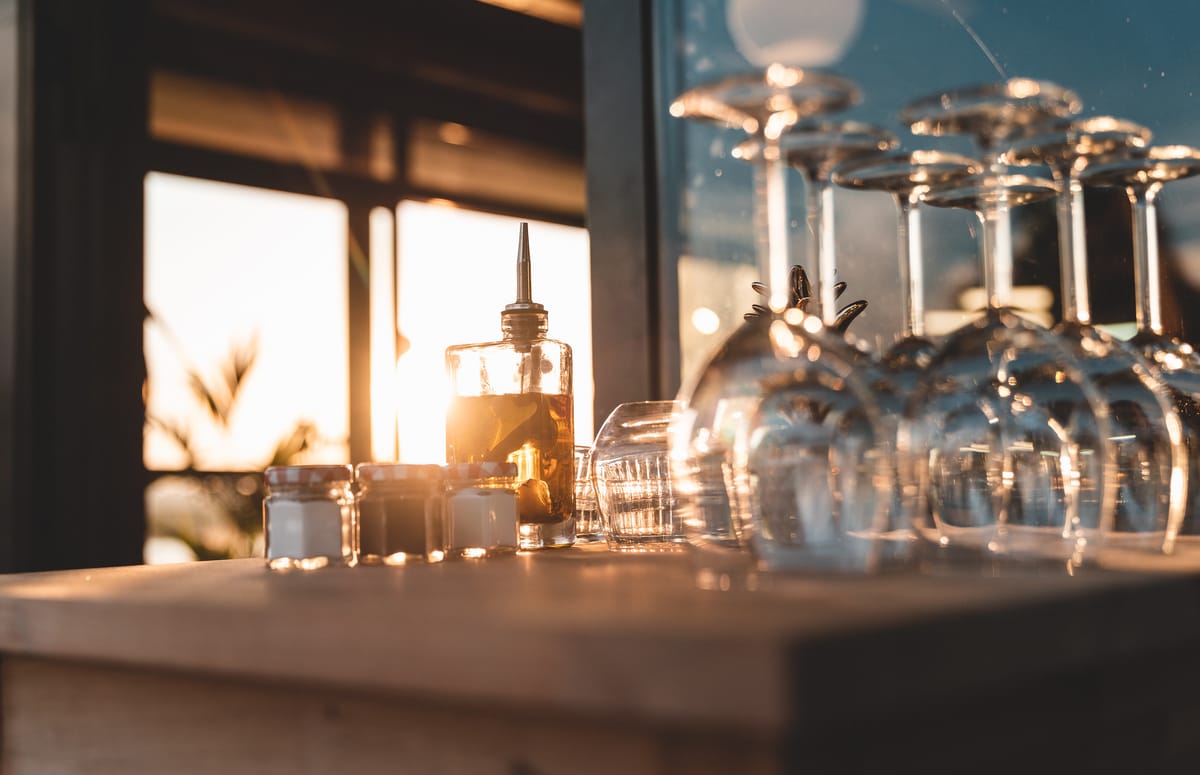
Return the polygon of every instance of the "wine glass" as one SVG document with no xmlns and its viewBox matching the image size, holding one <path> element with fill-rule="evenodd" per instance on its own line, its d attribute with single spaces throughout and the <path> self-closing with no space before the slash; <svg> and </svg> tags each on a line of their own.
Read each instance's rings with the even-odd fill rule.
<svg viewBox="0 0 1200 775">
<path fill-rule="evenodd" d="M 1106 402 L 1057 336 L 1013 313 L 1010 208 L 1053 197 L 1055 189 L 1051 180 L 988 172 L 927 193 L 926 204 L 976 210 L 984 224 L 986 246 L 982 253 L 988 306 L 983 317 L 953 332 L 940 348 L 906 408 L 899 441 L 905 456 L 907 510 L 920 533 L 943 546 L 958 545 L 1016 557 L 1046 557 L 1078 564 L 1111 523 L 1115 493 L 1114 464 Z"/>
<path fill-rule="evenodd" d="M 787 306 L 789 269 L 787 229 L 786 162 L 782 141 L 802 118 L 846 107 L 858 98 L 858 89 L 844 78 L 773 64 L 764 75 L 728 79 L 684 93 L 671 107 L 672 114 L 738 126 L 754 135 L 753 153 L 747 146 L 740 157 L 756 163 L 755 213 L 762 222 L 758 247 L 760 276 L 768 282 L 770 314 L 749 319 L 724 342 L 702 371 L 678 394 L 685 407 L 671 424 L 672 471 L 678 503 L 696 562 L 698 583 L 721 588 L 747 580 L 746 548 L 766 570 L 827 568 L 872 570 L 878 561 L 874 539 L 885 515 L 883 494 L 887 493 L 889 444 L 868 386 L 852 369 L 858 352 L 816 317 Z"/>
<path fill-rule="evenodd" d="M 897 341 L 883 353 L 872 383 L 891 434 L 898 432 L 898 419 L 918 380 L 932 360 L 937 347 L 925 336 L 923 254 L 919 210 L 921 201 L 933 186 L 946 186 L 983 170 L 979 162 L 961 155 L 932 150 L 918 150 L 868 157 L 843 163 L 832 172 L 832 182 L 849 189 L 889 192 L 897 206 L 898 257 L 900 266 L 902 318 L 901 331 Z M 892 500 L 890 525 L 886 533 L 890 537 L 906 539 L 913 534 L 903 522 L 901 491 L 897 486 Z"/>
<path fill-rule="evenodd" d="M 1173 395 L 1189 452 L 1188 481 L 1189 489 L 1181 517 L 1167 524 L 1162 550 L 1168 553 L 1185 548 L 1190 554 L 1200 550 L 1200 471 L 1200 359 L 1191 345 L 1163 334 L 1157 219 L 1157 199 L 1166 183 L 1200 174 L 1200 149 L 1178 144 L 1148 148 L 1134 148 L 1118 154 L 1089 162 L 1080 174 L 1082 182 L 1102 186 L 1117 186 L 1125 188 L 1132 207 L 1132 219 L 1137 332 L 1130 343 L 1159 369 L 1158 375 Z"/>
<path fill-rule="evenodd" d="M 899 141 L 893 134 L 879 127 L 859 122 L 845 121 L 810 121 L 798 125 L 780 138 L 780 150 L 787 163 L 801 173 L 805 182 L 807 234 L 806 260 L 811 271 L 815 266 L 820 315 L 825 327 L 834 328 L 838 318 L 834 191 L 831 179 L 832 172 L 838 165 L 853 159 L 876 155 L 896 147 Z M 750 139 L 734 148 L 734 157 L 754 162 L 763 154 L 764 146 L 758 139 Z"/>
<path fill-rule="evenodd" d="M 1129 148 L 1143 147 L 1152 135 L 1144 126 L 1111 117 L 1098 117 L 1057 123 L 1017 141 L 1002 153 L 1004 161 L 1020 165 L 1043 164 L 1050 168 L 1056 182 L 1063 319 L 1052 329 L 1070 349 L 1083 371 L 1098 385 L 1108 404 L 1117 460 L 1118 494 L 1112 534 L 1105 539 L 1109 547 L 1121 544 L 1162 546 L 1168 524 L 1178 524 L 1185 506 L 1187 455 L 1181 423 L 1169 390 L 1153 368 L 1136 349 L 1092 326 L 1087 277 L 1087 258 L 1083 188 L 1079 173 L 1091 159 Z"/>
<path fill-rule="evenodd" d="M 1074 92 L 1050 82 L 1016 78 L 994 83 L 968 87 L 920 99 L 902 109 L 901 118 L 917 135 L 971 134 L 989 171 L 927 194 L 928 204 L 974 210 L 982 223 L 982 254 L 987 306 L 984 316 L 948 336 L 907 406 L 899 440 L 905 451 L 907 507 L 920 532 L 944 546 L 959 543 L 999 554 L 1050 556 L 1076 564 L 1111 523 L 1115 498 L 1115 462 L 1106 403 L 1058 338 L 1011 311 L 1013 290 L 1011 208 L 1054 196 L 1052 181 L 1007 172 L 1000 158 L 1001 145 L 1041 124 L 1078 113 L 1083 104 Z"/>
<path fill-rule="evenodd" d="M 1075 92 L 1050 82 L 1024 78 L 1012 78 L 1002 81 L 966 87 L 917 99 L 903 108 L 900 114 L 901 123 L 908 125 L 914 134 L 936 136 L 965 134 L 973 137 L 983 161 L 991 168 L 1000 168 L 1000 152 L 1005 141 L 1051 119 L 1072 116 L 1081 110 L 1082 102 Z"/>
</svg>

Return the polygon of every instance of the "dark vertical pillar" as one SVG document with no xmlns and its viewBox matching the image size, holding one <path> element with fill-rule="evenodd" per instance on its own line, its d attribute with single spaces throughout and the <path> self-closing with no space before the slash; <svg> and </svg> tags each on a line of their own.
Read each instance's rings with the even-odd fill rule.
<svg viewBox="0 0 1200 775">
<path fill-rule="evenodd" d="M 588 207 L 587 220 L 591 244 L 595 382 L 595 415 L 599 424 L 618 402 L 673 397 L 678 387 L 678 304 L 675 281 L 675 257 L 661 255 L 655 121 L 657 115 L 652 46 L 652 3 L 648 0 L 584 0 L 585 153 Z"/>
<path fill-rule="evenodd" d="M 144 532 L 142 444 L 143 422 L 143 192 L 146 107 L 145 10 L 140 0 L 117 0 L 100 4 L 50 0 L 0 0 L 0 80 L 0 115 L 10 129 L 13 24 L 16 31 L 16 174 L 12 183 L 12 141 L 0 140 L 0 219 L 13 217 L 5 198 L 16 194 L 16 247 L 0 248 L 3 283 L 4 348 L 0 353 L 4 421 L 1 458 L 3 571 L 140 563 Z"/>
<path fill-rule="evenodd" d="M 23 48 L 19 33 L 17 0 L 0 0 L 0 569 L 14 568 L 19 540 L 17 533 L 20 522 L 17 518 L 19 493 L 16 431 L 19 412 L 16 402 L 16 392 L 19 370 L 17 357 L 19 300 L 23 295 L 18 270 L 18 179 L 20 172 L 18 141 L 23 113 L 19 110 L 20 54 Z"/>
</svg>

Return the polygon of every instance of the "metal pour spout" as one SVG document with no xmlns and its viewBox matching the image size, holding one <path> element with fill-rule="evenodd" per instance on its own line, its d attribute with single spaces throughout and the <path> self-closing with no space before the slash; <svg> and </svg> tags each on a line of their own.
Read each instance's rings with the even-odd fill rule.
<svg viewBox="0 0 1200 775">
<path fill-rule="evenodd" d="M 519 226 L 519 241 L 517 259 L 517 296 L 516 303 L 532 303 L 531 280 L 531 264 L 527 222 L 521 222 Z"/>
<path fill-rule="evenodd" d="M 531 262 L 527 222 L 521 222 L 519 228 L 519 236 L 517 260 L 517 297 L 515 302 L 505 306 L 501 314 L 501 326 L 506 337 L 527 338 L 539 335 L 544 335 L 547 329 L 547 313 L 543 305 L 532 301 Z"/>
</svg>

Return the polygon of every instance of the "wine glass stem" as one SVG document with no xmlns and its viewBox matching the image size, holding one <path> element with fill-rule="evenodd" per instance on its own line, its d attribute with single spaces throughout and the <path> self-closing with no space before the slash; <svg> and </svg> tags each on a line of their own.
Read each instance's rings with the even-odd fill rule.
<svg viewBox="0 0 1200 775">
<path fill-rule="evenodd" d="M 1063 319 L 1069 321 L 1086 325 L 1091 323 L 1089 287 L 1087 276 L 1087 257 L 1083 186 L 1075 176 L 1054 172 L 1058 184 L 1057 207 Z"/>
<path fill-rule="evenodd" d="M 1135 271 L 1136 316 L 1139 333 L 1151 333 L 1161 336 L 1163 332 L 1157 232 L 1156 198 L 1161 184 L 1153 184 L 1148 186 L 1131 186 L 1127 190 L 1133 213 L 1132 222 Z"/>
<path fill-rule="evenodd" d="M 903 322 L 902 334 L 904 338 L 924 336 L 924 294 L 922 237 L 917 198 L 895 195 L 899 211 L 898 234 L 898 247 L 902 296 Z"/>
<path fill-rule="evenodd" d="M 766 220 L 756 231 L 759 235 L 758 246 L 758 269 L 761 279 L 769 288 L 768 305 L 774 312 L 782 312 L 788 305 L 788 291 L 786 279 L 789 271 L 788 226 L 786 179 L 786 165 L 782 158 L 778 140 L 767 137 L 764 141 L 762 163 L 756 166 L 756 174 L 760 180 L 756 187 L 757 213 Z"/>
<path fill-rule="evenodd" d="M 995 309 L 1011 306 L 1013 291 L 1013 263 L 1010 209 L 1008 202 L 1002 198 L 996 202 L 988 204 L 981 213 L 984 235 L 984 277 L 987 302 L 990 308 Z"/>
<path fill-rule="evenodd" d="M 809 252 L 807 258 L 811 265 L 814 255 L 817 266 L 817 284 L 822 322 L 827 326 L 834 326 L 837 318 L 836 295 L 836 266 L 834 204 L 834 189 L 828 178 L 806 175 L 807 211 L 809 238 Z"/>
</svg>

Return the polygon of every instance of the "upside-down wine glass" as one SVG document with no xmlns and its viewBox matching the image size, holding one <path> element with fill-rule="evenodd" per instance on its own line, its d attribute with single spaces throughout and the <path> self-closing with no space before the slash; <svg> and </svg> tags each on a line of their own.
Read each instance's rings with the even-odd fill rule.
<svg viewBox="0 0 1200 775">
<path fill-rule="evenodd" d="M 1157 372 L 1135 348 L 1092 326 L 1089 290 L 1083 184 L 1078 173 L 1094 158 L 1126 149 L 1144 147 L 1152 132 L 1137 124 L 1108 116 L 1056 123 L 1016 142 L 1003 153 L 1003 160 L 1020 165 L 1046 165 L 1051 171 L 1056 182 L 1062 305 L 1062 319 L 1053 329 L 1077 359 L 1081 368 L 1093 380 L 1107 401 L 1117 462 L 1118 490 L 1112 532 L 1106 538 L 1102 552 L 1129 547 L 1162 547 L 1168 525 L 1180 523 L 1185 505 L 1187 454 L 1181 423 L 1171 393 Z"/>
<path fill-rule="evenodd" d="M 689 380 L 679 395 L 685 406 L 671 427 L 672 475 L 701 586 L 724 588 L 747 580 L 747 548 L 762 569 L 872 569 L 877 559 L 872 538 L 884 518 L 882 493 L 889 480 L 887 443 L 868 387 L 852 368 L 858 353 L 839 335 L 824 328 L 818 318 L 787 306 L 789 272 L 786 161 L 780 140 L 803 118 L 844 108 L 858 99 L 858 89 L 844 78 L 774 64 L 764 74 L 727 79 L 686 92 L 671 106 L 671 114 L 737 126 L 753 134 L 756 176 L 755 211 L 760 224 L 757 243 L 760 275 L 768 284 L 770 313 L 746 321 L 723 344 L 697 376 Z"/>
<path fill-rule="evenodd" d="M 947 336 L 906 408 L 900 435 L 904 463 L 906 511 L 921 534 L 943 546 L 963 546 L 1000 555 L 1051 558 L 1079 564 L 1111 523 L 1115 492 L 1114 465 L 1106 403 L 1056 336 L 1012 312 L 1013 278 L 1011 208 L 1053 197 L 1056 188 L 1050 180 L 1006 173 L 997 153 L 1003 142 L 1037 124 L 1078 112 L 1081 102 L 1073 92 L 1048 82 L 1015 79 L 958 90 L 915 101 L 900 113 L 916 134 L 972 134 L 990 171 L 929 192 L 924 200 L 931 205 L 975 210 L 982 224 L 982 257 L 987 306 L 982 317 Z"/>
<path fill-rule="evenodd" d="M 845 188 L 890 193 L 896 204 L 902 317 L 900 333 L 895 342 L 881 355 L 876 379 L 871 380 L 890 434 L 898 432 L 898 419 L 918 380 L 932 360 L 937 346 L 925 336 L 923 245 L 919 210 L 923 198 L 932 187 L 949 185 L 982 171 L 981 163 L 965 156 L 934 150 L 917 150 L 868 157 L 843 163 L 834 170 L 831 181 Z M 892 502 L 887 537 L 909 539 L 913 534 L 904 520 L 900 489 L 897 485 Z"/>
<path fill-rule="evenodd" d="M 1158 375 L 1171 391 L 1183 428 L 1189 459 L 1186 504 L 1178 521 L 1167 525 L 1162 550 L 1194 556 L 1200 552 L 1200 358 L 1190 344 L 1165 335 L 1162 314 L 1157 216 L 1157 200 L 1166 183 L 1200 174 L 1200 149 L 1178 144 L 1127 151 L 1089 163 L 1080 176 L 1085 183 L 1103 186 L 1117 186 L 1125 189 L 1132 207 L 1132 220 L 1137 331 L 1130 343 L 1159 369 Z"/>
</svg>

